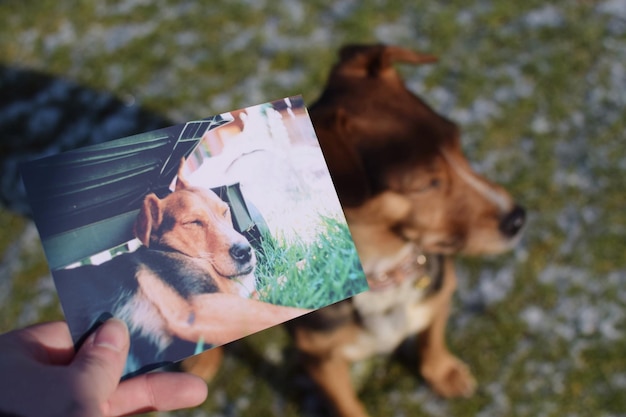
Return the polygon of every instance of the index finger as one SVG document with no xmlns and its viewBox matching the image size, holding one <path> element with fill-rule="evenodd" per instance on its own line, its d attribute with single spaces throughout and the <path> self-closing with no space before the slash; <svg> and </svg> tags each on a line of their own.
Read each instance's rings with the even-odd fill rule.
<svg viewBox="0 0 626 417">
<path fill-rule="evenodd" d="M 185 373 L 155 372 L 134 377 L 120 383 L 116 391 L 103 406 L 103 412 L 105 416 L 120 416 L 152 411 L 167 411 L 197 406 L 206 399 L 208 392 L 207 384 L 199 377 Z"/>
</svg>

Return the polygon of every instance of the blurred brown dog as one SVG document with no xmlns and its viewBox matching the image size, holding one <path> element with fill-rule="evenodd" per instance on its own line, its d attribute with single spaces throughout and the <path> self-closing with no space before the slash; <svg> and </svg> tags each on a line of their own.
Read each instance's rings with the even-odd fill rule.
<svg viewBox="0 0 626 417">
<path fill-rule="evenodd" d="M 394 62 L 418 64 L 436 61 L 434 57 L 395 47 L 379 45 L 355 45 L 342 48 L 339 62 L 331 72 L 324 92 L 310 110 L 311 117 L 344 208 L 371 290 L 363 294 L 292 321 L 289 326 L 305 359 L 307 369 L 331 401 L 340 416 L 355 417 L 368 415 L 352 387 L 349 364 L 376 354 L 393 352 L 407 337 L 418 335 L 421 374 L 437 393 L 445 397 L 466 396 L 473 394 L 476 383 L 467 366 L 447 349 L 445 338 L 445 328 L 456 280 L 452 257 L 458 253 L 477 255 L 498 253 L 511 249 L 519 239 L 525 222 L 525 211 L 516 204 L 505 190 L 473 172 L 463 154 L 459 141 L 459 130 L 454 123 L 438 114 L 407 88 L 393 66 Z"/>
</svg>

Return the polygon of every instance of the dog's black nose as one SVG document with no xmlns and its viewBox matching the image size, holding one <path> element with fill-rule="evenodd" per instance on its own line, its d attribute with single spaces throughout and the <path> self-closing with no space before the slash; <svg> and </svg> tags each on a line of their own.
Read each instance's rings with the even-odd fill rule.
<svg viewBox="0 0 626 417">
<path fill-rule="evenodd" d="M 523 227 L 525 223 L 526 217 L 526 212 L 524 208 L 520 206 L 516 205 L 500 222 L 499 229 L 505 236 L 510 237 L 514 237 Z"/>
<path fill-rule="evenodd" d="M 237 263 L 243 264 L 249 262 L 252 256 L 252 250 L 251 246 L 247 243 L 240 243 L 242 242 L 233 244 L 229 250 L 231 256 Z"/>
</svg>

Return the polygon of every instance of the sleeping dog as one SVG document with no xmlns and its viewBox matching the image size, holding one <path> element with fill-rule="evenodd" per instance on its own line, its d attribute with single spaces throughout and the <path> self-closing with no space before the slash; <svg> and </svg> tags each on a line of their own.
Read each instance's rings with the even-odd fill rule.
<svg viewBox="0 0 626 417">
<path fill-rule="evenodd" d="M 246 238 L 234 229 L 228 205 L 209 189 L 193 187 L 182 177 L 182 161 L 174 192 L 161 199 L 152 193 L 145 197 L 134 226 L 134 234 L 143 244 L 138 250 L 117 256 L 103 264 L 54 271 L 55 281 L 61 298 L 84 300 L 80 305 L 65 312 L 75 338 L 85 335 L 98 321 L 111 315 L 126 320 L 131 334 L 131 350 L 125 373 L 136 373 L 145 371 L 196 353 L 196 349 L 225 343 L 303 314 L 306 310 L 272 305 L 255 300 L 255 253 Z M 207 355 L 217 360 L 219 355 Z"/>
<path fill-rule="evenodd" d="M 499 253 L 512 248 L 520 237 L 525 221 L 525 211 L 516 204 L 505 190 L 472 171 L 461 150 L 458 128 L 453 122 L 438 114 L 407 88 L 393 66 L 394 62 L 418 64 L 435 61 L 434 57 L 399 48 L 380 45 L 355 45 L 342 48 L 339 62 L 332 70 L 323 93 L 309 111 L 336 186 L 370 286 L 370 291 L 295 320 L 289 324 L 297 346 L 303 354 L 307 370 L 331 401 L 340 416 L 355 417 L 368 415 L 352 387 L 349 364 L 377 354 L 392 352 L 407 338 L 417 334 L 421 374 L 435 391 L 445 397 L 466 396 L 473 394 L 476 383 L 467 366 L 449 351 L 445 342 L 445 328 L 456 281 L 452 257 L 458 253 L 475 255 Z"/>
</svg>

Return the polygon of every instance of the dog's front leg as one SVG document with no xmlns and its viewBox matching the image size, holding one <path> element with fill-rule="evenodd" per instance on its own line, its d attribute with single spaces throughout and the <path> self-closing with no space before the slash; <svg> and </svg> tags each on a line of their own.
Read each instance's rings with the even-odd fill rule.
<svg viewBox="0 0 626 417">
<path fill-rule="evenodd" d="M 312 358 L 305 361 L 305 365 L 309 374 L 323 391 L 332 404 L 339 417 L 367 417 L 368 415 L 365 409 L 358 398 L 351 379 L 349 362 L 338 353 L 334 353 L 328 356 Z"/>
<path fill-rule="evenodd" d="M 359 400 L 353 385 L 350 372 L 350 362 L 345 358 L 340 350 L 346 341 L 354 339 L 354 329 L 346 328 L 329 333 L 313 331 L 303 328 L 296 327 L 294 335 L 296 344 L 303 356 L 303 363 L 308 373 L 322 390 L 340 417 L 368 417 L 367 412 Z"/>
<path fill-rule="evenodd" d="M 174 335 L 182 339 L 193 342 L 203 339 L 206 343 L 217 344 L 225 344 L 292 319 L 312 311 L 310 310 L 276 305 L 243 298 L 235 295 L 219 293 L 194 295 L 188 304 L 181 305 L 175 310 L 164 304 L 158 305 L 165 320 L 169 331 Z"/>
<path fill-rule="evenodd" d="M 418 338 L 421 361 L 421 374 L 436 392 L 445 397 L 470 396 L 475 391 L 476 383 L 467 366 L 449 351 L 445 339 L 445 330 L 450 310 L 452 296 L 456 288 L 456 277 L 453 262 L 447 258 L 444 264 L 444 283 L 439 293 L 432 297 L 429 301 L 433 310 L 433 320 L 428 328 L 423 331 Z"/>
<path fill-rule="evenodd" d="M 191 340 L 195 337 L 203 337 L 207 343 L 224 344 L 249 335 L 311 312 L 311 310 L 293 307 L 282 306 L 244 298 L 235 295 L 218 293 L 195 295 L 191 301 L 191 316 L 184 322 L 176 321 L 169 324 L 176 335 L 187 340 Z"/>
<path fill-rule="evenodd" d="M 241 297 L 237 295 L 217 293 L 196 294 L 187 299 L 182 296 L 150 271 L 140 271 L 136 276 L 140 288 L 139 292 L 150 301 L 163 318 L 167 331 L 177 337 L 194 343 L 200 340 L 212 344 L 224 344 L 284 322 L 307 313 L 312 310 L 270 304 Z"/>
</svg>

